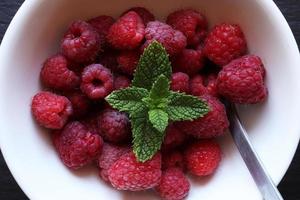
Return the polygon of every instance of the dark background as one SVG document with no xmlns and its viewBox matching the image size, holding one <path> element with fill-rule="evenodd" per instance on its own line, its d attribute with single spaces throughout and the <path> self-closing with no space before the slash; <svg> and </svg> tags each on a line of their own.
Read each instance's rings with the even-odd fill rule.
<svg viewBox="0 0 300 200">
<path fill-rule="evenodd" d="M 297 152 L 291 165 L 288 171 L 279 186 L 279 189 L 283 196 L 287 200 L 300 200 L 300 148 L 298 148 Z M 24 200 L 28 199 L 16 183 L 8 169 L 3 159 L 2 154 L 0 154 L 0 200 Z M 274 0 L 281 10 L 289 23 L 297 40 L 298 44 L 300 44 L 300 0 Z M 9 23 L 17 10 L 21 5 L 24 0 L 0 0 L 0 41 L 1 41 Z"/>
</svg>

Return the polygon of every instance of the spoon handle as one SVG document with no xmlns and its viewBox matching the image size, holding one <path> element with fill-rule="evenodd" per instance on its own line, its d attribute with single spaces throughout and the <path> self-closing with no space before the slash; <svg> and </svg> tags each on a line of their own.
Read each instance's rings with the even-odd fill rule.
<svg viewBox="0 0 300 200">
<path fill-rule="evenodd" d="M 282 197 L 262 163 L 254 149 L 249 139 L 248 135 L 243 126 L 240 120 L 234 105 L 226 102 L 227 106 L 227 111 L 230 123 L 230 131 L 236 145 L 244 161 L 254 180 L 264 199 L 265 200 L 283 200 L 283 197 Z"/>
</svg>

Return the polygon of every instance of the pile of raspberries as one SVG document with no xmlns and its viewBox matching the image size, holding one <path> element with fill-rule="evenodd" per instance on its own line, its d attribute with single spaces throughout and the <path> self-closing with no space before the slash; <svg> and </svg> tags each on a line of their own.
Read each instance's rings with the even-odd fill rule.
<svg viewBox="0 0 300 200">
<path fill-rule="evenodd" d="M 221 160 L 221 153 L 220 146 L 213 138 L 223 135 L 228 128 L 229 124 L 224 106 L 218 98 L 225 98 L 232 102 L 240 104 L 256 104 L 266 100 L 267 92 L 264 81 L 266 73 L 261 59 L 255 55 L 247 55 L 247 45 L 245 37 L 239 25 L 225 23 L 219 24 L 208 30 L 208 23 L 204 15 L 195 10 L 189 9 L 178 10 L 168 15 L 166 22 L 157 21 L 152 13 L 143 7 L 135 7 L 125 11 L 116 21 L 113 17 L 102 15 L 87 21 L 77 20 L 71 24 L 62 39 L 59 53 L 48 58 L 44 63 L 40 73 L 40 79 L 45 89 L 34 96 L 31 107 L 34 118 L 41 126 L 50 129 L 54 145 L 62 161 L 68 168 L 76 170 L 90 164 L 97 165 L 102 180 L 119 190 L 137 191 L 153 189 L 162 199 L 171 200 L 179 200 L 186 197 L 190 189 L 189 179 L 184 175 L 188 173 L 199 177 L 213 175 Z M 142 163 L 137 161 L 131 147 L 132 138 L 130 121 L 126 114 L 113 109 L 103 99 L 113 91 L 130 86 L 133 75 L 144 48 L 154 40 L 160 42 L 169 54 L 173 69 L 171 85 L 172 90 L 200 97 L 209 103 L 210 112 L 202 118 L 192 121 L 187 121 L 172 123 L 168 126 L 161 150 L 152 159 Z"/>
</svg>

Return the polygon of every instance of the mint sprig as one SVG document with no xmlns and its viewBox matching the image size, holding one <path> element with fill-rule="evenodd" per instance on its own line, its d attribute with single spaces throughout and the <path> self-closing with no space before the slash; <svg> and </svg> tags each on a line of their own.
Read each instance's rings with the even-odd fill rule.
<svg viewBox="0 0 300 200">
<path fill-rule="evenodd" d="M 139 162 L 144 162 L 152 158 L 156 152 L 160 150 L 165 135 L 165 131 L 170 121 L 174 121 L 193 120 L 203 116 L 209 112 L 209 108 L 206 102 L 197 97 L 176 92 L 170 91 L 171 64 L 167 53 L 163 46 L 158 42 L 154 41 L 145 49 L 137 67 L 131 87 L 112 92 L 106 99 L 109 104 L 114 108 L 120 111 L 128 113 L 131 121 L 133 140 L 133 150 Z"/>
</svg>

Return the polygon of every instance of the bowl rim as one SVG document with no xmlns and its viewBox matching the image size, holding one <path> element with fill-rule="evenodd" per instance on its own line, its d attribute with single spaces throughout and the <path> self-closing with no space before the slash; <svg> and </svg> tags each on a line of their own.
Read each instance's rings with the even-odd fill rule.
<svg viewBox="0 0 300 200">
<path fill-rule="evenodd" d="M 34 11 L 38 5 L 39 1 L 37 0 L 25 0 L 13 18 L 6 31 L 1 43 L 0 48 L 0 75 L 3 68 L 4 68 L 2 63 L 6 63 L 3 61 L 7 58 L 3 55 L 5 49 L 9 47 L 10 42 L 13 41 L 17 33 L 16 29 L 18 29 L 22 23 L 30 13 L 33 9 Z M 274 1 L 266 0 L 256 0 L 255 2 L 264 8 L 266 12 L 270 13 L 277 21 L 280 25 L 287 37 L 292 39 L 288 41 L 290 49 L 296 56 L 294 59 L 296 66 L 300 66 L 300 56 L 298 46 L 296 40 L 288 23 L 284 16 L 280 10 L 277 6 Z M 27 197 L 31 199 L 35 199 L 35 195 L 27 189 L 29 187 L 22 178 L 22 174 L 19 174 L 13 164 L 13 160 L 9 158 L 5 146 L 4 141 L 4 134 L 0 131 L 0 146 L 4 159 L 11 173 L 15 180 Z M 297 143 L 296 142 L 292 148 L 293 150 L 290 154 L 289 162 L 287 162 L 285 167 L 282 171 L 278 173 L 274 180 L 275 184 L 278 185 L 287 171 L 293 159 L 297 149 L 300 138 L 300 123 L 296 125 L 295 132 L 299 133 L 298 134 Z M 0 130 L 3 129 L 0 126 Z M 2 115 L 0 112 L 0 116 Z"/>
</svg>

